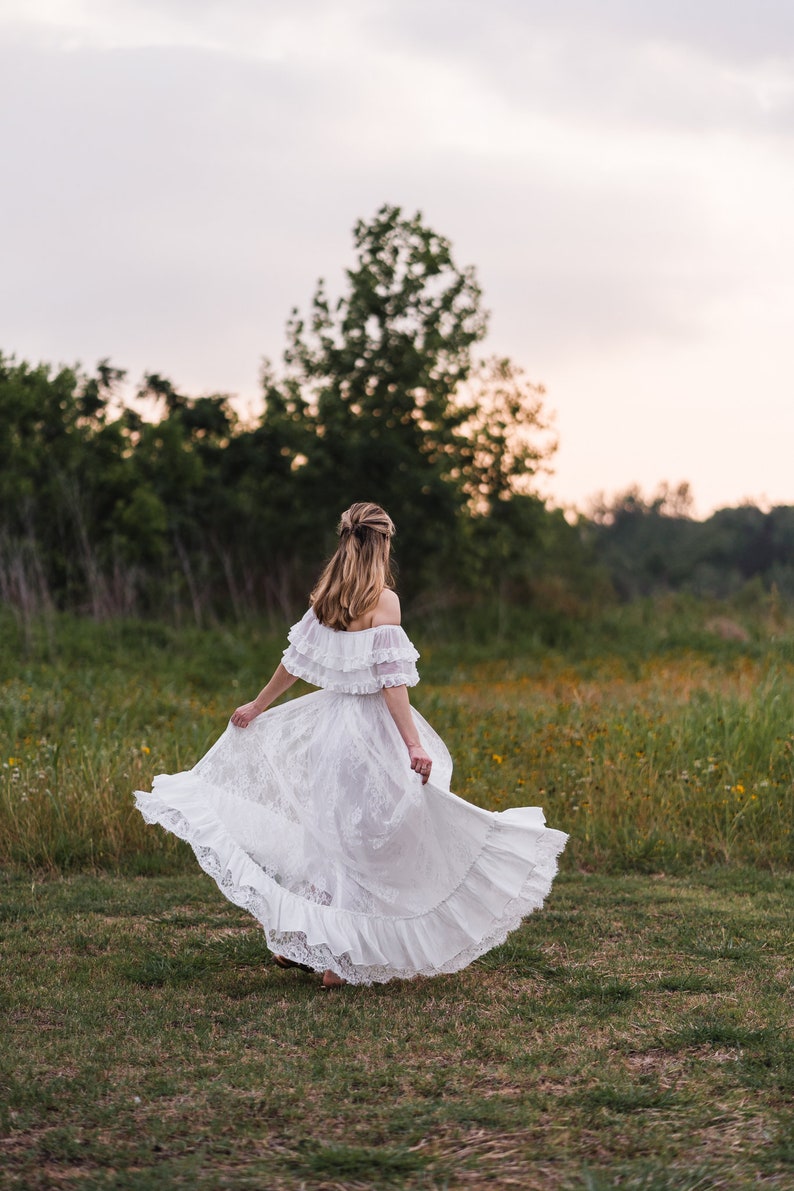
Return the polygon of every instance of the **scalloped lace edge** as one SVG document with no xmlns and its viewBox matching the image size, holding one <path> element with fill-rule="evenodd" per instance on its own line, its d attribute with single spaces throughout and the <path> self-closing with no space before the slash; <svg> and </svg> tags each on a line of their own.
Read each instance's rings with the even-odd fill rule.
<svg viewBox="0 0 794 1191">
<path fill-rule="evenodd" d="M 387 983 L 393 979 L 412 979 L 419 975 L 430 977 L 457 972 L 500 944 L 532 913 L 544 904 L 558 870 L 558 858 L 568 838 L 561 832 L 547 829 L 538 841 L 539 855 L 519 894 L 508 902 L 490 930 L 443 964 L 436 966 L 423 965 L 408 969 L 384 965 L 355 965 L 347 955 L 335 955 L 326 944 L 310 944 L 302 931 L 276 931 L 267 926 L 268 901 L 260 892 L 251 886 L 238 886 L 214 849 L 200 842 L 199 834 L 180 811 L 163 805 L 155 812 L 142 804 L 136 794 L 136 805 L 147 822 L 159 824 L 189 844 L 201 868 L 212 877 L 228 900 L 249 912 L 262 925 L 268 949 L 297 962 L 306 964 L 317 972 L 331 970 L 351 984 Z"/>
<path fill-rule="evenodd" d="M 400 646 L 371 646 L 365 651 L 351 653 L 325 645 L 315 644 L 308 639 L 308 630 L 304 628 L 301 621 L 288 632 L 288 641 L 297 651 L 322 664 L 346 670 L 354 670 L 368 667 L 376 663 L 406 660 L 414 662 L 421 656 L 400 626 L 379 626 L 396 629 L 403 635 L 404 641 Z M 348 636 L 341 634 L 352 648 L 359 649 L 359 644 L 351 639 L 355 634 Z M 315 622 L 312 628 L 316 627 L 330 633 L 337 632 Z"/>
<path fill-rule="evenodd" d="M 374 694 L 384 687 L 402 686 L 416 686 L 420 680 L 416 669 L 395 674 L 373 677 L 365 681 L 346 680 L 341 677 L 329 677 L 329 672 L 318 664 L 317 668 L 301 654 L 297 658 L 287 657 L 289 650 L 283 654 L 285 667 L 291 674 L 323 689 L 339 693 L 358 694 Z M 351 669 L 350 673 L 356 673 Z"/>
</svg>

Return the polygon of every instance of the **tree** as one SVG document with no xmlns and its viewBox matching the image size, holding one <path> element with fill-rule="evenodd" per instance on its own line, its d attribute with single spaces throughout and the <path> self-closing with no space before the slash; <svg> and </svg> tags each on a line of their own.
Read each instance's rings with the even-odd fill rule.
<svg viewBox="0 0 794 1191">
<path fill-rule="evenodd" d="M 526 593 L 536 554 L 561 539 L 560 528 L 534 493 L 534 479 L 553 449 L 543 408 L 543 389 L 530 383 L 509 360 L 480 361 L 475 354 L 488 322 L 474 271 L 457 266 L 448 240 L 396 207 L 386 206 L 354 228 L 355 260 L 334 303 L 319 282 L 306 320 L 292 312 L 281 370 L 263 369 L 264 413 L 256 425 L 242 425 L 224 394 L 191 398 L 160 372 L 146 373 L 137 394 L 145 406 L 125 408 L 118 394 L 125 374 L 102 359 L 92 376 L 77 368 L 31 367 L 0 356 L 0 596 L 93 611 L 95 616 L 168 606 L 178 617 L 187 597 L 197 621 L 231 606 L 239 615 L 266 606 L 288 615 L 305 596 L 323 552 L 332 548 L 336 514 L 355 499 L 374 499 L 390 510 L 399 527 L 398 552 L 409 564 L 405 573 L 415 588 L 467 585 L 471 591 L 498 592 L 503 601 Z"/>
<path fill-rule="evenodd" d="M 493 516 L 501 504 L 508 502 L 516 495 L 533 495 L 535 476 L 539 471 L 548 470 L 548 462 L 558 446 L 551 429 L 551 420 L 542 407 L 546 389 L 527 380 L 523 370 L 506 357 L 478 361 L 473 372 L 468 420 L 460 429 L 470 445 L 470 457 L 462 473 L 463 486 L 468 498 L 470 511 L 476 515 Z"/>
<path fill-rule="evenodd" d="M 0 541 L 4 590 L 16 589 L 28 593 L 16 603 L 34 600 L 40 604 L 54 601 L 71 606 L 88 606 L 99 616 L 109 608 L 105 562 L 112 551 L 110 523 L 115 496 L 132 480 L 131 467 L 125 453 L 126 443 L 108 419 L 108 406 L 124 374 L 103 359 L 92 377 L 78 368 L 61 368 L 55 372 L 44 364 L 36 367 L 0 355 Z"/>
<path fill-rule="evenodd" d="M 675 487 L 663 482 L 652 496 L 646 498 L 639 486 L 633 485 L 607 502 L 602 495 L 592 505 L 588 522 L 583 520 L 583 533 L 590 541 L 600 561 L 606 565 L 618 594 L 627 600 L 653 591 L 676 589 L 692 571 L 700 528 L 691 516 L 692 494 L 688 483 L 682 482 Z"/>
<path fill-rule="evenodd" d="M 281 377 L 268 370 L 264 424 L 280 425 L 289 449 L 299 504 L 308 509 L 340 510 L 355 499 L 373 499 L 384 505 L 398 522 L 398 554 L 410 560 L 411 579 L 417 583 L 454 571 L 467 519 L 492 509 L 495 501 L 507 499 L 543 457 L 544 451 L 521 437 L 526 430 L 539 427 L 542 390 L 527 385 L 507 360 L 481 366 L 472 351 L 485 335 L 487 320 L 474 270 L 456 266 L 449 241 L 426 226 L 420 213 L 408 219 L 397 206 L 383 206 L 370 223 L 359 221 L 354 228 L 355 266 L 346 272 L 347 289 L 332 303 L 322 281 L 318 284 L 307 320 L 294 311 L 287 327 L 288 342 Z"/>
</svg>

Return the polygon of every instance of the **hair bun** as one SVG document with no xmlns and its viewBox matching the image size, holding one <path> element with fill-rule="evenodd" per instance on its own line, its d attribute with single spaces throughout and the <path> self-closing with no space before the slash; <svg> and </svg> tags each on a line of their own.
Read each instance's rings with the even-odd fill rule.
<svg viewBox="0 0 794 1191">
<path fill-rule="evenodd" d="M 363 541 L 371 532 L 391 539 L 395 531 L 393 522 L 387 513 L 379 506 L 370 502 L 357 502 L 350 506 L 341 516 L 338 529 L 339 536 L 354 534 L 358 540 Z"/>
</svg>

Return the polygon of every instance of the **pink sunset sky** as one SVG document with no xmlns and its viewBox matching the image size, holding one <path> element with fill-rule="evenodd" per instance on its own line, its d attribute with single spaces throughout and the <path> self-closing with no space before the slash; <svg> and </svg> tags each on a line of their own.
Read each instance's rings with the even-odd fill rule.
<svg viewBox="0 0 794 1191">
<path fill-rule="evenodd" d="M 232 392 L 249 409 L 256 401 L 261 357 L 279 358 L 290 308 L 307 306 L 318 276 L 334 291 L 351 259 L 351 227 L 386 202 L 422 211 L 429 225 L 452 240 L 458 264 L 474 264 L 492 317 L 484 352 L 509 355 L 546 389 L 561 445 L 546 490 L 557 503 L 585 507 L 594 494 L 689 480 L 698 514 L 744 499 L 794 505 L 794 4 L 778 2 L 567 0 L 293 0 L 5 0 L 0 10 L 0 98 L 4 118 L 0 234 L 0 350 L 33 361 L 94 363 L 107 356 L 137 383 L 145 369 L 163 373 L 187 393 Z"/>
</svg>

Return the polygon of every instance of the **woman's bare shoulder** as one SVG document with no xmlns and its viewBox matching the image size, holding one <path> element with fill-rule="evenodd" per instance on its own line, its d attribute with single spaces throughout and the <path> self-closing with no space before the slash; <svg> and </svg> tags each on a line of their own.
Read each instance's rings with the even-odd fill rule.
<svg viewBox="0 0 794 1191">
<path fill-rule="evenodd" d="M 384 588 L 379 598 L 372 615 L 372 628 L 383 625 L 401 625 L 401 613 L 399 597 L 392 589 Z"/>
</svg>

